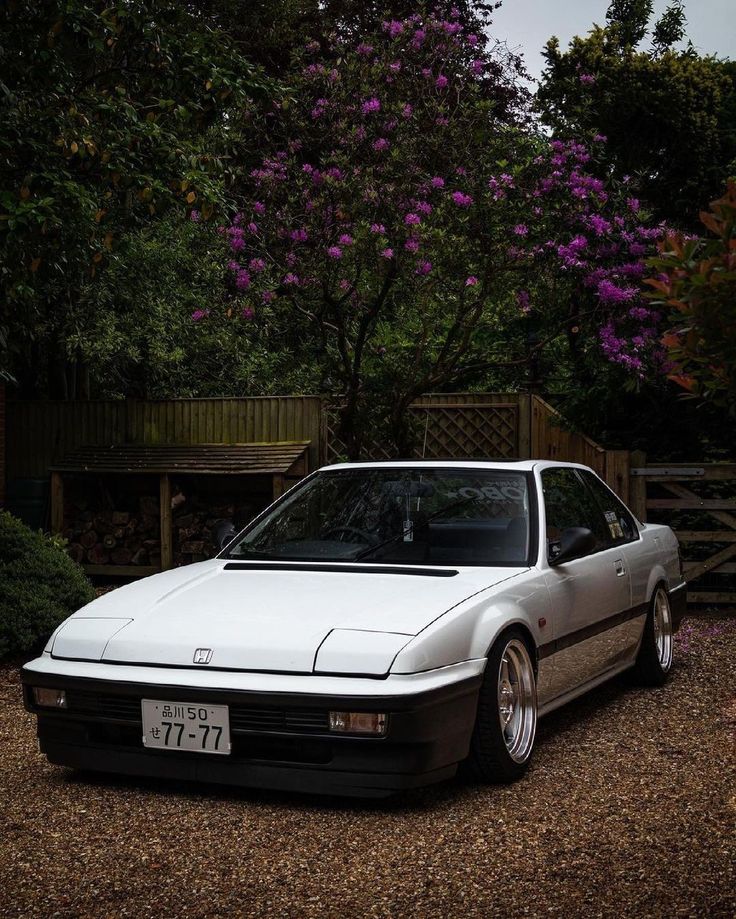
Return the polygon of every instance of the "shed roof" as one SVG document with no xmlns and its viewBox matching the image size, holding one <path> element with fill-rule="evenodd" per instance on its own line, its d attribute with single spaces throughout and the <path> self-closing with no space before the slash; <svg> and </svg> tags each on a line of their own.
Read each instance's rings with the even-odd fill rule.
<svg viewBox="0 0 736 919">
<path fill-rule="evenodd" d="M 52 471 L 64 472 L 133 473 L 164 473 L 171 472 L 212 474 L 263 475 L 286 474 L 306 454 L 310 441 L 233 444 L 130 444 L 94 445 L 79 447 L 64 456 L 63 460 L 50 467 Z M 302 472 L 307 472 L 306 464 Z"/>
</svg>

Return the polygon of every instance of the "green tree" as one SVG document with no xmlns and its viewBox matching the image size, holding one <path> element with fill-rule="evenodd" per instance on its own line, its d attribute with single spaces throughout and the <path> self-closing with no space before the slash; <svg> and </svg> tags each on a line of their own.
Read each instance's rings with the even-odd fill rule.
<svg viewBox="0 0 736 919">
<path fill-rule="evenodd" d="M 631 176 L 656 217 L 684 227 L 694 227 L 702 201 L 719 193 L 736 157 L 736 135 L 734 113 L 736 106 L 736 76 L 732 62 L 699 56 L 690 45 L 679 51 L 675 46 L 684 38 L 684 13 L 680 3 L 672 4 L 651 29 L 651 48 L 642 47 L 650 28 L 652 0 L 615 0 L 609 5 L 606 27 L 595 26 L 586 37 L 574 37 L 567 50 L 561 50 L 557 38 L 550 39 L 545 50 L 546 66 L 536 100 L 544 122 L 560 137 L 587 139 L 597 134 L 608 138 L 606 166 L 621 178 Z"/>
<path fill-rule="evenodd" d="M 160 0 L 26 0 L 4 4 L 0 10 L 0 327 L 7 344 L 6 364 L 17 368 L 21 382 L 43 378 L 39 368 L 47 354 L 58 359 L 64 355 L 63 327 L 83 287 L 98 277 L 122 233 L 156 219 L 169 208 L 196 208 L 206 215 L 221 201 L 228 178 L 228 135 L 223 113 L 240 105 L 247 96 L 267 90 L 267 83 L 240 53 L 228 35 L 193 5 Z M 51 382 L 55 395 L 73 392 L 69 377 L 59 373 Z"/>
<path fill-rule="evenodd" d="M 730 181 L 724 196 L 711 204 L 710 210 L 701 214 L 702 222 L 711 235 L 700 237 L 675 233 L 668 234 L 659 246 L 660 254 L 649 263 L 658 274 L 647 282 L 653 289 L 652 298 L 655 306 L 669 313 L 672 328 L 664 339 L 673 362 L 670 379 L 701 400 L 710 401 L 725 408 L 733 418 L 736 414 L 736 181 Z"/>
</svg>

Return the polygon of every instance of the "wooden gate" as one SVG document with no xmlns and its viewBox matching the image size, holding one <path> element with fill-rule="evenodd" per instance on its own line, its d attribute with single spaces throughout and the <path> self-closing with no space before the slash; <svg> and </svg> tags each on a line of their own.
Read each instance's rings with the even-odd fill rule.
<svg viewBox="0 0 736 919">
<path fill-rule="evenodd" d="M 674 529 L 682 546 L 685 574 L 688 584 L 688 602 L 736 607 L 736 464 L 685 464 L 637 465 L 635 454 L 631 482 L 632 493 L 638 493 L 639 514 L 644 507 L 644 520 L 669 524 Z"/>
</svg>

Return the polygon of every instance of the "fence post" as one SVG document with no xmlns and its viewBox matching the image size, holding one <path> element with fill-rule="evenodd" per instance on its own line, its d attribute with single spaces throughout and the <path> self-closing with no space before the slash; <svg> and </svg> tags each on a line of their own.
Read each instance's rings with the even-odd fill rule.
<svg viewBox="0 0 736 919">
<path fill-rule="evenodd" d="M 604 458 L 604 478 L 607 483 L 619 496 L 625 503 L 629 504 L 630 453 L 626 450 L 606 450 Z"/>
<path fill-rule="evenodd" d="M 637 518 L 642 522 L 646 522 L 647 515 L 646 498 L 646 478 L 642 476 L 637 476 L 629 475 L 629 506 Z M 642 451 L 632 451 L 630 455 L 630 468 L 640 468 L 646 466 L 646 454 Z"/>
<path fill-rule="evenodd" d="M 518 400 L 517 429 L 517 450 L 519 459 L 528 459 L 533 458 L 531 439 L 531 416 L 532 398 L 531 394 L 525 393 L 518 393 Z"/>
</svg>

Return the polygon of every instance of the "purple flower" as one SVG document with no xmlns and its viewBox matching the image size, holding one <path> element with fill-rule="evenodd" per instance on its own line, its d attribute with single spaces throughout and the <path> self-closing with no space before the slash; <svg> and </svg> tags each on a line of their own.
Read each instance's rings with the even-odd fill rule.
<svg viewBox="0 0 736 919">
<path fill-rule="evenodd" d="M 462 208 L 470 207 L 473 203 L 473 197 L 460 191 L 454 191 L 451 196 L 453 201 L 458 207 L 464 207 Z"/>
<path fill-rule="evenodd" d="M 438 176 L 434 176 L 430 181 L 431 186 L 434 188 L 443 188 L 445 184 L 444 178 Z"/>
<path fill-rule="evenodd" d="M 417 275 L 424 276 L 428 275 L 432 269 L 432 263 L 429 261 L 423 260 L 417 263 L 415 272 Z"/>
<path fill-rule="evenodd" d="M 341 290 L 346 291 L 350 290 L 352 285 L 348 279 L 342 278 L 338 285 Z"/>
<path fill-rule="evenodd" d="M 588 218 L 588 224 L 593 230 L 596 236 L 601 236 L 608 232 L 611 228 L 611 223 L 600 215 L 594 214 Z"/>
<path fill-rule="evenodd" d="M 435 85 L 437 89 L 443 89 L 447 87 L 449 82 L 448 78 L 441 74 L 435 79 Z"/>
<path fill-rule="evenodd" d="M 384 138 L 379 138 L 373 142 L 372 146 L 375 151 L 381 152 L 389 148 L 390 145 L 388 140 Z"/>
<path fill-rule="evenodd" d="M 472 287 L 477 286 L 479 282 L 477 276 L 470 276 L 466 278 L 465 285 L 467 287 Z"/>
<path fill-rule="evenodd" d="M 360 56 L 368 56 L 374 51 L 373 46 L 365 43 L 361 43 L 357 46 L 356 51 Z"/>
<path fill-rule="evenodd" d="M 239 263 L 234 260 L 230 260 L 227 264 L 228 270 L 235 272 L 239 271 L 241 267 Z"/>
<path fill-rule="evenodd" d="M 343 180 L 344 176 L 342 170 L 337 167 L 330 167 L 325 171 L 325 175 L 337 181 Z"/>
<path fill-rule="evenodd" d="M 236 252 L 242 251 L 245 247 L 245 242 L 242 236 L 238 235 L 239 236 L 232 236 L 230 240 L 230 246 L 233 251 Z"/>
<path fill-rule="evenodd" d="M 338 246 L 332 246 L 327 249 L 327 255 L 331 258 L 336 259 L 340 259 L 342 256 L 342 249 Z"/>
<path fill-rule="evenodd" d="M 294 273 L 289 272 L 285 275 L 282 282 L 286 285 L 298 286 L 300 282 L 299 277 Z"/>
<path fill-rule="evenodd" d="M 593 74 L 585 73 L 581 73 L 579 76 L 579 82 L 584 85 L 589 85 L 595 83 L 595 77 Z"/>
<path fill-rule="evenodd" d="M 338 241 L 342 246 L 347 246 L 353 245 L 354 241 L 353 237 L 349 234 L 345 233 L 340 235 Z"/>
<path fill-rule="evenodd" d="M 253 205 L 253 209 L 256 213 L 261 215 L 265 213 L 266 208 L 264 203 L 259 201 L 255 201 Z"/>
<path fill-rule="evenodd" d="M 370 227 L 370 232 L 374 234 L 385 234 L 386 230 L 384 225 L 379 223 L 373 223 Z"/>
<path fill-rule="evenodd" d="M 374 113 L 380 111 L 381 107 L 381 103 L 379 99 L 375 97 L 373 97 L 363 102 L 361 108 L 362 114 L 369 114 Z"/>
<path fill-rule="evenodd" d="M 639 199 L 633 197 L 627 198 L 627 205 L 630 210 L 635 212 L 640 210 L 640 203 Z"/>
<path fill-rule="evenodd" d="M 404 29 L 404 23 L 397 20 L 393 20 L 389 22 L 385 21 L 381 24 L 383 28 L 392 38 L 396 37 L 402 33 Z"/>
<path fill-rule="evenodd" d="M 248 223 L 247 228 L 248 229 L 250 233 L 254 234 L 258 233 L 259 228 L 257 224 L 256 223 L 252 221 Z"/>
<path fill-rule="evenodd" d="M 416 252 L 419 250 L 419 240 L 415 237 L 409 237 L 405 242 L 404 247 L 407 251 Z"/>
<path fill-rule="evenodd" d="M 251 282 L 251 278 L 249 273 L 246 269 L 242 269 L 237 272 L 236 279 L 236 286 L 238 290 L 244 290 L 250 287 Z"/>
<path fill-rule="evenodd" d="M 473 46 L 473 47 L 477 45 L 479 40 L 477 35 L 473 34 L 470 34 L 465 38 L 469 45 Z"/>
<path fill-rule="evenodd" d="M 402 66 L 400 61 L 396 60 L 396 61 L 391 62 L 389 66 L 389 70 L 393 73 L 397 73 L 401 71 L 401 66 Z"/>
<path fill-rule="evenodd" d="M 266 265 L 264 260 L 260 258 L 252 258 L 249 263 L 250 270 L 256 273 L 260 272 L 265 270 Z"/>
<path fill-rule="evenodd" d="M 197 210 L 192 210 L 190 213 L 190 220 L 194 222 L 198 222 L 200 219 L 200 212 Z"/>
<path fill-rule="evenodd" d="M 209 309 L 196 309 L 191 315 L 192 320 L 197 322 L 209 316 L 210 312 Z"/>
<path fill-rule="evenodd" d="M 518 306 L 521 312 L 525 314 L 529 313 L 531 311 L 530 298 L 529 292 L 525 290 L 518 290 L 516 297 Z"/>
<path fill-rule="evenodd" d="M 267 290 L 262 293 L 261 298 L 264 303 L 268 303 L 273 301 L 276 297 L 275 291 Z"/>
<path fill-rule="evenodd" d="M 632 300 L 637 296 L 638 292 L 637 288 L 632 287 L 626 288 L 621 288 L 608 279 L 603 279 L 598 285 L 598 296 L 603 303 L 610 305 L 626 302 Z"/>
<path fill-rule="evenodd" d="M 408 213 L 403 220 L 406 225 L 417 225 L 421 223 L 421 219 L 419 215 L 415 213 Z"/>
<path fill-rule="evenodd" d="M 524 237 L 528 235 L 529 231 L 528 226 L 524 224 L 518 224 L 513 227 L 513 233 L 518 236 Z"/>
<path fill-rule="evenodd" d="M 410 118 L 413 113 L 413 106 L 408 103 L 403 106 L 402 111 L 402 116 L 405 118 Z"/>
<path fill-rule="evenodd" d="M 249 321 L 253 319 L 255 315 L 254 310 L 250 307 L 244 307 L 242 311 L 242 317 Z"/>
<path fill-rule="evenodd" d="M 388 259 L 392 259 L 394 256 L 394 250 L 389 247 L 383 249 L 380 253 L 381 257 Z"/>
<path fill-rule="evenodd" d="M 420 201 L 416 203 L 416 209 L 421 213 L 425 215 L 430 215 L 433 209 L 431 204 L 426 201 Z"/>
<path fill-rule="evenodd" d="M 485 61 L 477 59 L 472 61 L 471 66 L 472 72 L 477 76 L 481 76 L 485 68 Z"/>
<path fill-rule="evenodd" d="M 301 228 L 291 231 L 290 238 L 293 242 L 300 243 L 308 241 L 308 234 L 306 230 Z"/>
</svg>

